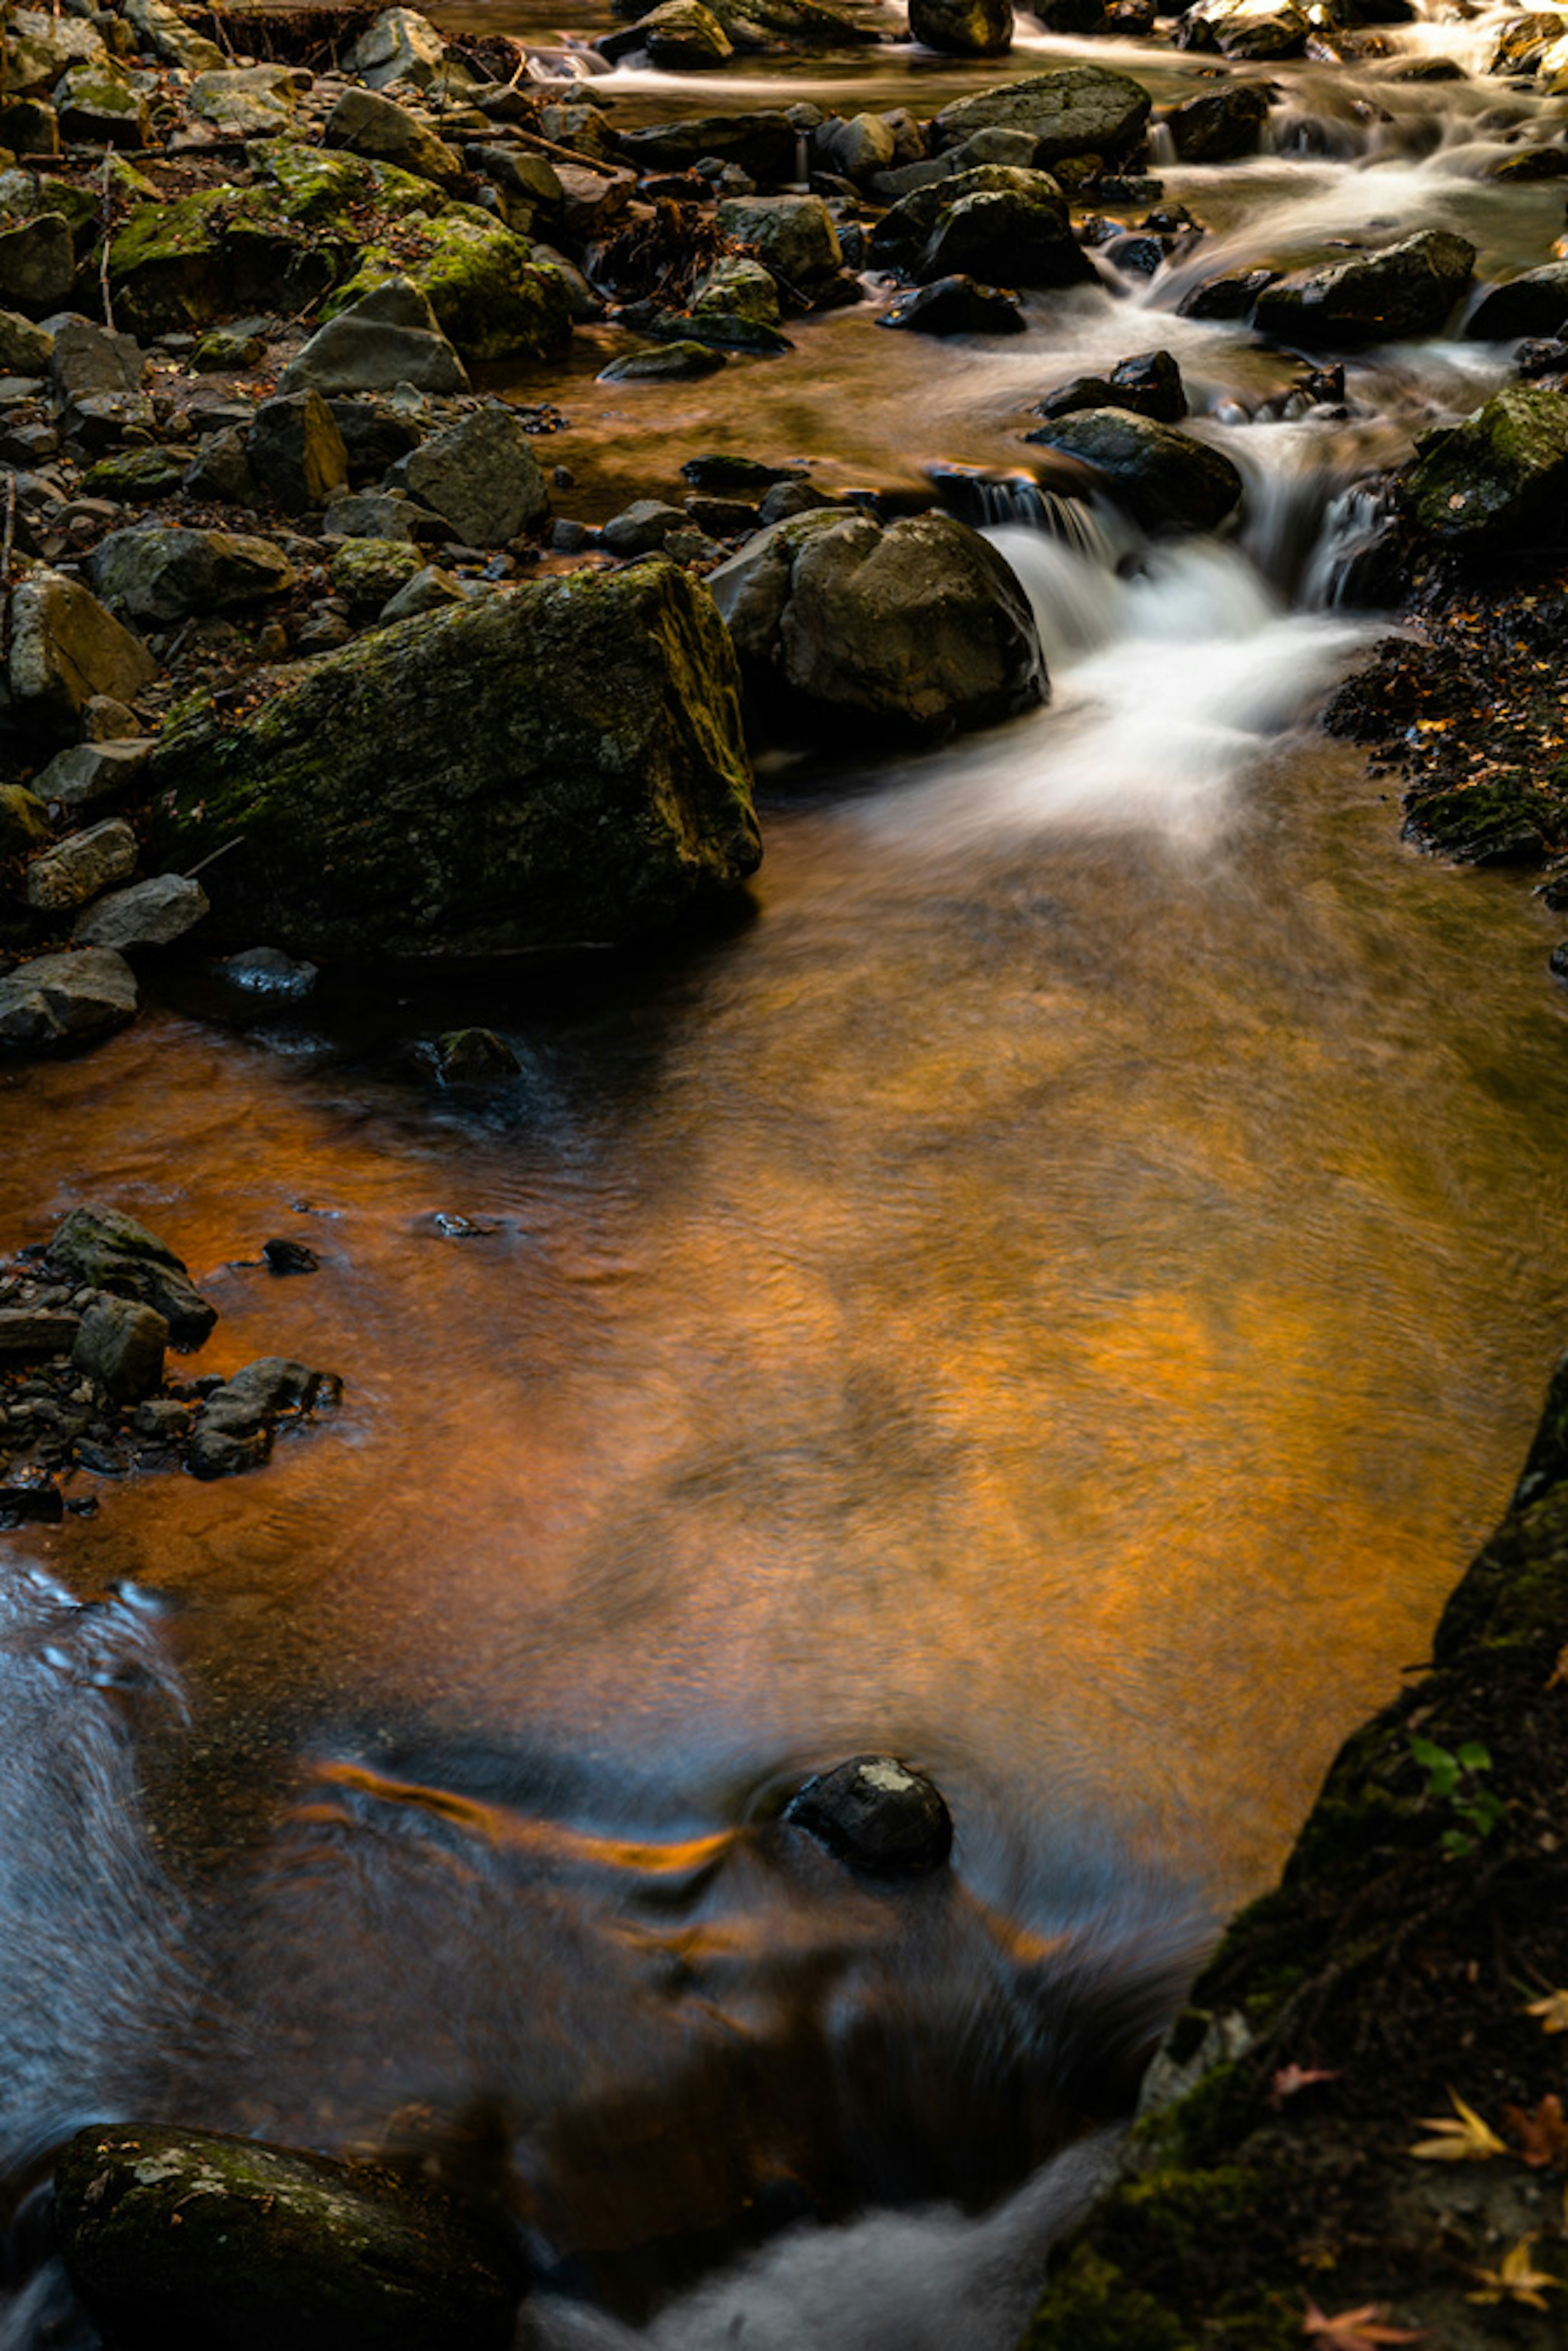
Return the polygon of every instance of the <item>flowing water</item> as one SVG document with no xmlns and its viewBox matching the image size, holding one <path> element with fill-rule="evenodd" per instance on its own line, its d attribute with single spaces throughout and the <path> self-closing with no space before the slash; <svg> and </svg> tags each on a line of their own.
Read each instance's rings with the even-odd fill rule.
<svg viewBox="0 0 1568 2351">
<path fill-rule="evenodd" d="M 875 329 L 879 300 L 795 329 L 798 351 L 693 387 L 597 385 L 616 329 L 587 332 L 572 372 L 524 387 L 562 405 L 573 512 L 601 517 L 711 445 L 810 460 L 826 485 L 899 490 L 954 465 L 1036 601 L 1054 677 L 1050 710 L 923 758 L 765 770 L 766 857 L 750 920 L 653 970 L 451 984 L 447 1001 L 326 998 L 235 1020 L 186 998 L 78 1063 L 5 1071 L 0 1240 L 19 1245 L 83 1196 L 123 1205 L 176 1244 L 223 1314 L 203 1369 L 284 1351 L 344 1374 L 345 1408 L 244 1481 L 105 1480 L 97 1516 L 6 1538 L 0 1574 L 0 2164 L 23 2186 L 79 2122 L 146 2112 L 319 2145 L 481 2143 L 549 2279 L 526 2325 L 538 2346 L 1004 2351 L 1039 2283 L 1051 2235 L 1090 2189 L 1138 2059 L 1227 1909 L 1268 1882 L 1338 1741 L 1423 1656 L 1442 1597 L 1504 1501 L 1563 1328 L 1568 1135 L 1551 922 L 1516 877 L 1445 871 L 1401 846 L 1391 798 L 1311 716 L 1375 626 L 1330 601 L 1370 474 L 1503 379 L 1508 353 L 1458 340 L 1379 350 L 1349 366 L 1346 415 L 1285 402 L 1297 363 L 1173 308 L 1201 269 L 1333 253 L 1338 239 L 1460 226 L 1490 278 L 1548 257 L 1562 193 L 1483 179 L 1518 129 L 1568 111 L 1493 80 L 1400 83 L 1413 55 L 1482 64 L 1495 20 L 1427 18 L 1363 68 L 1282 68 L 1270 154 L 1162 176 L 1210 229 L 1200 253 L 1144 279 L 1030 298 L 1027 336 L 954 346 Z M 1249 490 L 1237 537 L 1150 549 L 1105 510 L 1056 537 L 1019 436 L 1041 391 L 1158 342 L 1179 356 L 1201 431 L 1236 457 Z M 858 1883 L 777 1813 L 805 1771 L 873 1748 L 932 1771 L 958 1828 L 952 1876 L 890 1890 Z M 685 83 L 622 71 L 608 79 L 626 118 L 782 97 L 926 110 L 977 78 L 901 49 Z M 464 1016 L 501 1028 L 524 1069 L 480 1110 L 413 1076 L 397 1046 Z M 59 2281 L 19 2262 L 0 2346 L 51 2341 Z M 320 1274 L 279 1284 L 253 1262 L 269 1234 L 308 1239 Z M 1102 43 L 1166 99 L 1202 61 Z M 540 35 L 596 28 L 497 5 L 463 19 Z M 1035 37 L 1012 70 L 1076 53 Z"/>
</svg>

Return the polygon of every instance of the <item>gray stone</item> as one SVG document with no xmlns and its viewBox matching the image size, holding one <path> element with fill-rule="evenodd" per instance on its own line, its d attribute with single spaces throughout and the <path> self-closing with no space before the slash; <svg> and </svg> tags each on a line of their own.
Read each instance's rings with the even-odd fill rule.
<svg viewBox="0 0 1568 2351">
<path fill-rule="evenodd" d="M 476 953 L 650 935 L 681 924 L 752 872 L 759 854 L 731 648 L 706 590 L 656 558 L 616 571 L 548 577 L 374 632 L 284 683 L 257 716 L 234 724 L 203 710 L 165 729 L 153 764 L 150 853 L 169 867 L 187 868 L 225 842 L 239 844 L 203 872 L 217 921 L 229 936 L 263 936 L 296 952 Z"/>
<path fill-rule="evenodd" d="M 56 397 L 63 400 L 100 393 L 141 393 L 146 359 L 132 335 L 113 332 L 82 317 L 69 314 L 51 319 L 52 347 L 48 356 L 48 374 Z"/>
<path fill-rule="evenodd" d="M 682 509 L 654 499 L 639 499 L 605 523 L 600 534 L 601 543 L 612 553 L 624 559 L 658 551 L 670 531 L 688 528 L 688 517 Z"/>
<path fill-rule="evenodd" d="M 194 32 L 165 0 L 124 0 L 124 17 L 138 36 L 141 46 L 164 63 L 195 73 L 225 68 L 229 61 L 217 45 Z"/>
<path fill-rule="evenodd" d="M 1259 82 L 1237 80 L 1172 108 L 1165 119 L 1177 155 L 1185 162 L 1208 163 L 1232 160 L 1258 152 L 1270 109 L 1268 92 Z"/>
<path fill-rule="evenodd" d="M 26 312 L 56 310 L 71 294 L 75 277 L 75 257 L 70 228 L 63 214 L 46 211 L 20 225 L 0 231 L 0 301 L 19 305 Z"/>
<path fill-rule="evenodd" d="M 961 273 L 935 280 L 898 298 L 877 320 L 878 327 L 925 333 L 940 337 L 960 334 L 1014 334 L 1025 331 L 1027 323 L 1016 302 L 1005 291 L 981 284 Z"/>
<path fill-rule="evenodd" d="M 393 81 L 405 79 L 418 87 L 425 87 L 437 79 L 446 60 L 446 47 L 434 25 L 419 13 L 401 6 L 386 9 L 356 40 L 344 57 L 346 67 L 376 90 Z"/>
<path fill-rule="evenodd" d="M 442 185 L 461 178 L 464 167 L 460 155 L 405 108 L 374 91 L 353 89 L 345 91 L 329 117 L 322 135 L 326 143 L 388 164 Z"/>
<path fill-rule="evenodd" d="M 721 234 L 750 248 L 775 275 L 798 290 L 809 291 L 814 282 L 841 269 L 843 256 L 831 214 L 821 196 L 787 194 L 724 200 L 716 208 L 715 222 Z"/>
<path fill-rule="evenodd" d="M 1047 168 L 1055 162 L 1092 152 L 1110 162 L 1126 154 L 1141 138 L 1152 108 L 1149 95 L 1127 75 L 1093 66 L 1074 66 L 1019 80 L 955 101 L 936 115 L 932 128 L 938 145 L 955 145 L 979 130 L 998 126 L 1026 131 L 1036 140 L 1035 163 Z"/>
<path fill-rule="evenodd" d="M 946 54 L 984 57 L 1005 53 L 1011 46 L 1015 18 L 1010 0 L 907 0 L 911 37 L 927 47 Z"/>
<path fill-rule="evenodd" d="M 130 966 L 114 951 L 93 947 L 36 957 L 0 979 L 0 1042 L 38 1053 L 66 1050 L 119 1029 L 134 1018 L 138 1002 L 136 982 Z"/>
<path fill-rule="evenodd" d="M 75 926 L 74 935 L 77 945 L 110 947 L 122 954 L 167 946 L 189 933 L 208 912 L 208 901 L 199 881 L 167 872 L 102 895 Z"/>
<path fill-rule="evenodd" d="M 1054 287 L 1087 281 L 1093 274 L 1072 234 L 1066 202 L 1057 183 L 1047 172 L 990 162 L 913 191 L 894 204 L 876 225 L 870 246 L 873 261 L 891 265 L 924 283 L 956 275 L 976 276 L 991 284 Z"/>
<path fill-rule="evenodd" d="M 863 1754 L 807 1781 L 786 1806 L 783 1818 L 792 1825 L 810 1833 L 849 1865 L 876 1876 L 904 1876 L 928 1873 L 946 1864 L 954 1837 L 949 1808 L 933 1782 L 890 1757 Z"/>
<path fill-rule="evenodd" d="M 393 277 L 385 281 L 319 328 L 282 376 L 285 392 L 311 388 L 327 394 L 387 391 L 405 382 L 421 392 L 444 394 L 468 390 L 469 377 L 454 346 L 442 332 L 427 297 L 406 278 Z"/>
<path fill-rule="evenodd" d="M 1405 336 L 1439 331 L 1471 278 L 1476 249 L 1467 240 L 1448 232 L 1427 230 L 1374 254 L 1361 255 L 1331 266 L 1296 273 L 1269 286 L 1259 298 L 1253 319 L 1257 330 L 1310 349 L 1348 350 Z"/>
<path fill-rule="evenodd" d="M 23 1306 L 0 1308 L 0 1362 L 37 1361 L 70 1351 L 80 1326 L 80 1316 L 62 1311 Z"/>
<path fill-rule="evenodd" d="M 313 962 L 288 956 L 278 949 L 264 946 L 246 950 L 216 962 L 213 967 L 217 976 L 241 994 L 297 999 L 311 992 L 319 977 L 319 967 Z"/>
<path fill-rule="evenodd" d="M 258 1466 L 270 1456 L 277 1423 L 285 1416 L 299 1417 L 319 1407 L 337 1403 L 342 1385 L 337 1376 L 282 1357 L 267 1357 L 246 1365 L 205 1401 L 189 1448 L 188 1464 L 194 1477 L 208 1480 Z"/>
<path fill-rule="evenodd" d="M 51 1272 L 72 1279 L 77 1284 L 151 1305 L 167 1321 L 173 1343 L 182 1348 L 200 1347 L 216 1322 L 217 1313 L 199 1294 L 183 1263 L 166 1244 L 124 1212 L 83 1203 L 66 1217 L 48 1243 L 45 1262 Z M 121 958 L 107 950 L 94 949 L 51 960 L 84 964 L 95 960 L 120 968 L 134 998 L 134 978 Z"/>
<path fill-rule="evenodd" d="M 276 65 L 261 65 L 240 68 L 226 67 L 198 74 L 188 92 L 190 112 L 237 136 L 265 138 L 291 131 L 301 82 L 308 88 L 310 77 L 296 68 Z"/>
<path fill-rule="evenodd" d="M 131 826 L 120 818 L 109 818 L 81 831 L 73 833 L 37 857 L 27 868 L 25 888 L 26 903 L 35 909 L 54 912 L 82 905 L 106 889 L 126 880 L 135 869 L 138 844 Z"/>
<path fill-rule="evenodd" d="M 1218 450 L 1162 423 L 1127 409 L 1105 407 L 1076 412 L 1056 418 L 1025 436 L 1030 442 L 1047 445 L 1087 466 L 1146 529 L 1207 532 L 1216 529 L 1239 505 L 1244 483 L 1237 468 Z"/>
<path fill-rule="evenodd" d="M 546 518 L 549 510 L 549 493 L 528 435 L 516 413 L 504 405 L 491 404 L 462 417 L 397 463 L 391 480 L 449 523 L 461 541 L 475 547 L 499 547 Z"/>
<path fill-rule="evenodd" d="M 894 131 L 883 116 L 864 110 L 848 119 L 831 117 L 811 135 L 814 152 L 821 167 L 860 184 L 869 182 L 874 173 L 893 167 L 898 148 Z"/>
<path fill-rule="evenodd" d="M 66 142 L 141 150 L 151 142 L 152 119 L 147 100 L 115 69 L 104 63 L 77 66 L 64 75 L 52 94 L 62 137 Z"/>
<path fill-rule="evenodd" d="M 831 507 L 800 514 L 772 526 L 711 574 L 708 584 L 736 644 L 749 696 L 763 717 L 789 729 L 921 737 L 995 723 L 1040 703 L 1046 693 L 1045 667 L 1031 608 L 1014 574 L 997 550 L 968 527 L 942 515 L 910 517 L 884 527 L 861 512 Z"/>
<path fill-rule="evenodd" d="M 679 381 L 698 378 L 716 372 L 727 364 L 724 351 L 690 340 L 678 340 L 662 347 L 624 354 L 601 370 L 597 380 L 602 382 Z"/>
<path fill-rule="evenodd" d="M 117 1404 L 133 1403 L 151 1395 L 162 1383 L 165 1351 L 171 1338 L 169 1322 L 151 1305 L 107 1294 L 96 1297 L 84 1313 L 72 1352 L 72 1367 L 101 1386 Z"/>
<path fill-rule="evenodd" d="M 46 327 L 36 324 L 16 313 L 0 311 L 0 374 L 23 378 L 42 376 L 48 366 L 54 339 Z"/>
<path fill-rule="evenodd" d="M 14 591 L 8 676 L 14 711 L 18 719 L 41 730 L 75 735 L 78 714 L 89 698 L 104 694 L 130 703 L 157 675 L 156 663 L 140 640 L 120 625 L 84 587 L 58 573 L 40 569 L 28 576 Z"/>
<path fill-rule="evenodd" d="M 466 601 L 461 585 L 452 572 L 426 564 L 390 598 L 379 615 L 381 625 L 388 625 Z"/>
<path fill-rule="evenodd" d="M 191 498 L 253 507 L 261 502 L 262 489 L 248 464 L 246 430 L 235 424 L 208 434 L 183 477 L 183 487 Z"/>
<path fill-rule="evenodd" d="M 329 409 L 319 391 L 307 390 L 279 394 L 259 404 L 246 443 L 246 464 L 261 488 L 287 511 L 302 511 L 322 507 L 348 483 L 347 452 Z"/>
<path fill-rule="evenodd" d="M 151 526 L 116 530 L 100 541 L 89 559 L 88 569 L 94 589 L 107 604 L 140 622 L 163 626 L 191 615 L 242 609 L 290 591 L 298 582 L 294 567 L 276 544 L 266 538 L 176 527 Z"/>
</svg>

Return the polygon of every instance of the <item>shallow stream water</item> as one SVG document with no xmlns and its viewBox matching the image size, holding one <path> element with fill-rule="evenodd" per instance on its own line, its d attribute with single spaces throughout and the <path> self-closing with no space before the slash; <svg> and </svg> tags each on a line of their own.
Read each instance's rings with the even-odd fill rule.
<svg viewBox="0 0 1568 2351">
<path fill-rule="evenodd" d="M 810 461 L 828 486 L 921 486 L 935 464 L 1018 474 L 1029 402 L 1064 378 L 1162 343 L 1178 355 L 1199 422 L 1249 480 L 1238 537 L 1149 550 L 1108 515 L 1085 549 L 1011 523 L 997 534 L 1039 608 L 1054 686 L 1046 712 L 925 757 L 763 772 L 764 862 L 750 918 L 696 952 L 576 987 L 496 978 L 371 1005 L 344 995 L 236 1024 L 186 998 L 79 1062 L 4 1072 L 0 1244 L 37 1239 L 78 1198 L 123 1206 L 175 1245 L 223 1315 L 202 1369 L 281 1351 L 343 1374 L 346 1405 L 246 1480 L 105 1482 L 96 1517 L 2 1539 L 0 1618 L 0 2164 L 22 2176 L 79 2122 L 143 2113 L 331 2147 L 462 2134 L 475 2107 L 500 2118 L 507 2183 L 550 2279 L 528 2337 L 551 2351 L 650 2339 L 658 2351 L 1005 2351 L 1039 2282 L 1052 2231 L 1087 2189 L 1131 2066 L 1228 1910 L 1269 1881 L 1339 1740 L 1423 1657 L 1440 1602 L 1505 1501 L 1563 1332 L 1568 1128 L 1551 922 L 1516 876 L 1448 871 L 1402 845 L 1391 792 L 1312 720 L 1376 624 L 1324 603 L 1357 479 L 1503 379 L 1506 351 L 1458 340 L 1375 351 L 1348 368 L 1349 416 L 1249 421 L 1296 369 L 1239 330 L 1176 318 L 1193 263 L 1139 284 L 1030 298 L 1026 337 L 953 346 L 875 329 L 887 289 L 696 387 L 595 384 L 617 330 L 589 333 L 573 373 L 517 387 L 562 406 L 573 512 L 602 517 L 709 446 Z M 1161 176 L 1211 229 L 1201 261 L 1309 258 L 1343 237 L 1462 227 L 1490 278 L 1548 257 L 1562 193 L 1483 182 L 1511 124 L 1568 109 L 1489 80 L 1397 84 L 1412 51 L 1480 66 L 1495 24 L 1429 19 L 1365 68 L 1272 68 L 1280 153 Z M 952 1878 L 878 1893 L 776 1820 L 802 1773 L 864 1749 L 895 1752 L 936 1775 L 958 1828 Z M 799 71 L 608 80 L 624 116 L 800 98 L 928 111 L 970 76 L 896 48 Z M 464 1016 L 502 1029 L 524 1074 L 477 1109 L 412 1075 L 397 1048 Z M 1011 70 L 1080 53 L 1128 67 L 1166 99 L 1203 60 L 1033 38 Z M 0 2320 L 6 2351 L 41 2345 L 49 2283 L 18 2286 Z M 273 1233 L 308 1240 L 322 1271 L 280 1283 L 251 1261 Z M 580 35 L 600 22 L 494 6 L 444 20 Z"/>
</svg>

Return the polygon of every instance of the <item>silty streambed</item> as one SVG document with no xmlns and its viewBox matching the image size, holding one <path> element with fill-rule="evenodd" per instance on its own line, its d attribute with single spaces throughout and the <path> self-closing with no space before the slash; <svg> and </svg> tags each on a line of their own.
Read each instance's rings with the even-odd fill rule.
<svg viewBox="0 0 1568 2351">
<path fill-rule="evenodd" d="M 346 1409 L 245 1481 L 107 1486 L 96 1519 L 6 1538 L 0 1600 L 0 2161 L 21 2178 L 78 2122 L 144 2112 L 331 2147 L 442 2128 L 480 2102 L 500 2114 L 551 2286 L 526 2324 L 544 2346 L 620 2346 L 649 2316 L 658 2349 L 1001 2350 L 1102 2148 L 1092 2129 L 1218 1918 L 1275 1867 L 1337 1741 L 1423 1654 L 1438 1603 L 1507 1495 L 1564 1321 L 1562 1008 L 1543 968 L 1555 929 L 1517 881 L 1421 862 L 1362 765 L 1302 724 L 1369 631 L 1321 601 L 1363 472 L 1501 380 L 1506 353 L 1461 340 L 1375 352 L 1350 366 L 1351 417 L 1246 421 L 1296 370 L 1237 329 L 1176 319 L 1188 263 L 1143 286 L 1030 298 L 1027 337 L 959 349 L 879 332 L 873 305 L 795 329 L 798 352 L 690 388 L 550 383 L 590 517 L 714 444 L 811 459 L 825 483 L 920 481 L 929 462 L 1017 469 L 1027 402 L 1064 377 L 1164 342 L 1250 491 L 1239 540 L 1151 550 L 1002 528 L 1052 655 L 1051 710 L 936 755 L 765 786 L 758 918 L 695 956 L 572 1005 L 487 987 L 465 1007 L 511 1037 L 524 1076 L 478 1110 L 409 1081 L 382 1047 L 438 1020 L 423 1001 L 269 1012 L 246 1031 L 171 1008 L 81 1062 L 6 1072 L 3 1233 L 20 1242 L 84 1196 L 122 1204 L 177 1245 L 224 1315 L 202 1367 L 284 1350 L 346 1374 Z M 1500 134 L 1485 115 L 1533 101 L 1489 81 L 1401 86 L 1381 68 L 1273 68 L 1284 153 L 1164 176 L 1228 258 L 1307 258 L 1343 235 L 1462 226 L 1493 276 L 1547 257 L 1561 194 L 1481 183 Z M 865 1748 L 902 1753 L 938 1778 L 958 1823 L 952 1880 L 877 1894 L 774 1817 L 803 1771 Z M 965 78 L 887 51 L 787 93 L 927 110 Z M 617 75 L 627 110 L 759 101 L 758 71 L 695 85 Z M 241 1264 L 275 1231 L 309 1239 L 322 1271 L 285 1284 Z M 56 2287 L 18 2283 L 0 2342 L 35 2351 Z M 1393 42 L 1478 62 L 1488 27 L 1419 24 Z M 1192 63 L 1097 44 L 1166 96 Z"/>
</svg>

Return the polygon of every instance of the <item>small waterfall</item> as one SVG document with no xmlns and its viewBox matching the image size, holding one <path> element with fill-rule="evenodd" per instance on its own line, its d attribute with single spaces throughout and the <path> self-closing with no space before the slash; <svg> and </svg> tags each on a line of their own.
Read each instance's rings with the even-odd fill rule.
<svg viewBox="0 0 1568 2351">
<path fill-rule="evenodd" d="M 1329 503 L 1320 534 L 1302 575 L 1301 600 L 1310 609 L 1331 610 L 1349 604 L 1360 606 L 1378 592 L 1372 569 L 1375 554 L 1396 507 L 1392 481 L 1385 474 L 1352 483 Z"/>
</svg>

